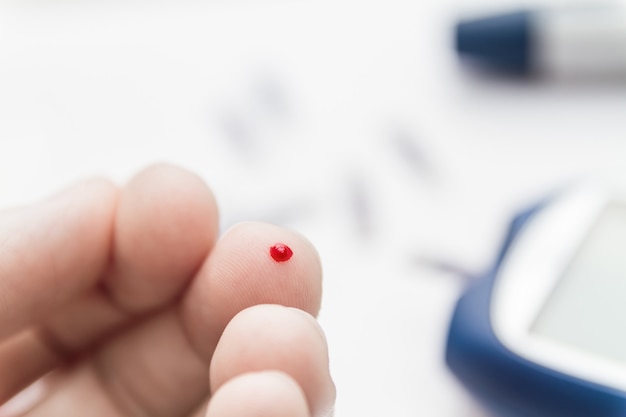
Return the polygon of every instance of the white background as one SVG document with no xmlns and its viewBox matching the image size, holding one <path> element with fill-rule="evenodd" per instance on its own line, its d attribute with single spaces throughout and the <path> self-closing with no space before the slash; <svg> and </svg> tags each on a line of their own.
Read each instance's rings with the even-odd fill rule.
<svg viewBox="0 0 626 417">
<path fill-rule="evenodd" d="M 332 370 L 338 387 L 337 416 L 485 416 L 448 371 L 443 361 L 446 327 L 453 305 L 466 280 L 432 266 L 437 263 L 480 273 L 492 260 L 510 215 L 534 199 L 580 175 L 597 174 L 626 179 L 626 85 L 565 83 L 554 80 L 528 82 L 489 78 L 460 67 L 452 48 L 452 26 L 459 16 L 482 11 L 515 8 L 502 2 L 378 0 L 173 1 L 22 0 L 0 2 L 0 205 L 28 203 L 86 175 L 106 175 L 121 183 L 150 162 L 169 161 L 199 172 L 216 191 L 225 227 L 239 220 L 260 219 L 288 225 L 307 235 L 319 248 L 325 268 L 325 297 L 320 319 L 329 338 Z"/>
</svg>

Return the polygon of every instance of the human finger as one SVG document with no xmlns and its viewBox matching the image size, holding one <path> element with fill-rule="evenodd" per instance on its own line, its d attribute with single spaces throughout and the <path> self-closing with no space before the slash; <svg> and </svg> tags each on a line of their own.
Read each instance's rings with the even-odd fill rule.
<svg viewBox="0 0 626 417">
<path fill-rule="evenodd" d="M 304 393 L 295 380 L 285 373 L 274 371 L 263 371 L 243 374 L 233 378 L 220 387 L 210 400 L 205 417 L 310 417 L 309 410 Z"/>
<path fill-rule="evenodd" d="M 298 308 L 316 315 L 320 308 L 322 292 L 322 271 L 319 256 L 311 243 L 298 233 L 270 224 L 255 222 L 246 222 L 233 227 L 223 235 L 198 273 L 183 300 L 181 313 L 184 325 L 193 344 L 204 359 L 209 360 L 222 333 L 228 322 L 243 309 L 259 304 L 278 304 Z M 290 249 L 292 255 L 288 258 L 273 259 L 272 250 L 280 244 Z"/>
<path fill-rule="evenodd" d="M 109 260 L 113 219 L 117 190 L 111 183 L 103 180 L 90 180 L 75 186 L 45 202 L 31 207 L 0 213 L 0 340 L 41 320 L 95 283 L 103 273 Z"/>
<path fill-rule="evenodd" d="M 143 311 L 170 303 L 187 283 L 213 245 L 217 231 L 217 211 L 213 195 L 198 177 L 182 169 L 161 164 L 149 168 L 136 175 L 120 193 L 116 219 L 109 221 L 108 233 L 114 236 L 107 245 L 107 250 L 103 256 L 105 264 L 93 277 L 90 290 L 79 291 L 80 297 L 65 300 L 58 308 L 51 308 L 40 322 L 27 332 L 29 337 L 20 337 L 5 346 L 0 345 L 0 368 L 7 377 L 0 380 L 0 404 L 25 385 L 56 366 L 59 360 L 72 357 L 79 352 L 92 346 L 104 337 L 138 318 Z M 85 231 L 90 225 L 83 225 L 79 235 L 84 240 Z M 45 354 L 28 356 L 28 352 L 43 350 Z M 79 241 L 78 246 L 85 251 L 87 246 Z M 42 293 L 49 297 L 50 292 L 41 287 Z M 61 245 L 56 251 L 65 250 Z M 51 355 L 58 361 L 49 360 Z"/>
<path fill-rule="evenodd" d="M 148 168 L 136 175 L 124 188 L 121 193 L 115 223 L 115 242 L 113 252 L 113 267 L 104 284 L 115 303 L 122 309 L 135 313 L 144 312 L 164 305 L 180 293 L 201 265 L 216 240 L 218 231 L 218 211 L 214 197 L 205 183 L 197 176 L 186 170 L 166 164 L 159 164 Z"/>
<path fill-rule="evenodd" d="M 295 380 L 306 398 L 311 415 L 318 417 L 330 415 L 335 398 L 335 387 L 330 375 L 327 344 L 320 327 L 312 316 L 300 310 L 276 305 L 260 305 L 246 309 L 233 318 L 224 331 L 212 359 L 210 373 L 211 388 L 214 393 L 219 393 L 220 389 L 232 379 L 250 372 L 277 370 L 286 374 Z"/>
<path fill-rule="evenodd" d="M 217 209 L 213 195 L 206 185 L 195 175 L 183 169 L 163 164 L 158 164 L 143 170 L 130 180 L 120 193 L 115 222 L 110 265 L 99 286 L 49 317 L 42 326 L 45 338 L 52 341 L 59 351 L 72 353 L 87 348 L 104 335 L 140 317 L 149 310 L 164 307 L 175 299 L 187 284 L 198 267 L 207 256 L 216 239 L 217 229 Z"/>
</svg>

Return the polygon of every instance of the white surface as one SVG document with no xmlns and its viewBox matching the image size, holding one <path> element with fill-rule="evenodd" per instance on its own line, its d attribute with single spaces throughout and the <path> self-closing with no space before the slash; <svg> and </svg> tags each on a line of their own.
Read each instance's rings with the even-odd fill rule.
<svg viewBox="0 0 626 417">
<path fill-rule="evenodd" d="M 150 161 L 169 160 L 199 172 L 217 192 L 226 225 L 238 220 L 257 218 L 282 221 L 306 234 L 318 246 L 325 266 L 325 297 L 321 318 L 329 338 L 332 366 L 339 392 L 336 416 L 483 416 L 481 411 L 444 368 L 443 353 L 447 320 L 463 281 L 428 268 L 419 259 L 444 260 L 478 271 L 490 263 L 506 223 L 515 209 L 572 177 L 591 172 L 626 176 L 626 85 L 582 86 L 493 80 L 462 71 L 451 50 L 451 27 L 458 13 L 474 5 L 402 0 L 242 1 L 50 1 L 0 1 L 0 204 L 29 202 L 89 173 L 106 174 L 121 182 Z"/>
</svg>

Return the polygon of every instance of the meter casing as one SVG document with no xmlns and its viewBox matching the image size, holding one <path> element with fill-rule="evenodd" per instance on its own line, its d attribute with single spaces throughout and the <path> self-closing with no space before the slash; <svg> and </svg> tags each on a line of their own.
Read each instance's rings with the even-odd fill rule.
<svg viewBox="0 0 626 417">
<path fill-rule="evenodd" d="M 494 287 L 503 261 L 523 226 L 532 221 L 534 216 L 550 203 L 549 199 L 517 216 L 512 222 L 493 267 L 481 279 L 474 282 L 468 287 L 455 306 L 449 329 L 445 358 L 448 366 L 466 388 L 484 404 L 498 415 L 510 417 L 626 417 L 626 394 L 620 390 L 571 376 L 531 361 L 508 349 L 497 337 L 491 321 L 490 309 Z"/>
</svg>

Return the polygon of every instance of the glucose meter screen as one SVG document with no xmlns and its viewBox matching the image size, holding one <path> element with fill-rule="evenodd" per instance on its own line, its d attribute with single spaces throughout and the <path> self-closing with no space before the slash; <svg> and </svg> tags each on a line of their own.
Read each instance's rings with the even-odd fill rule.
<svg viewBox="0 0 626 417">
<path fill-rule="evenodd" d="M 596 355 L 626 363 L 626 204 L 613 203 L 609 205 L 598 219 L 562 277 L 556 285 L 530 329 L 532 333 L 563 343 Z"/>
</svg>

